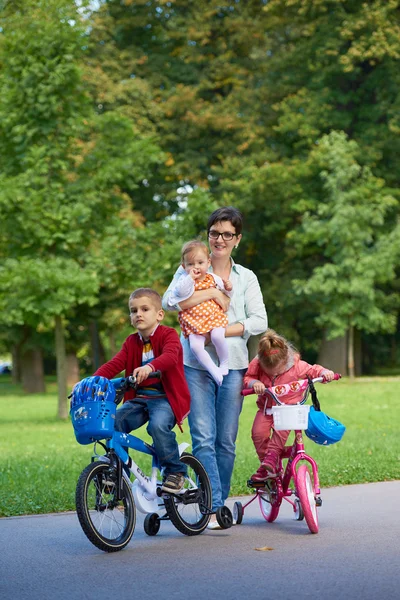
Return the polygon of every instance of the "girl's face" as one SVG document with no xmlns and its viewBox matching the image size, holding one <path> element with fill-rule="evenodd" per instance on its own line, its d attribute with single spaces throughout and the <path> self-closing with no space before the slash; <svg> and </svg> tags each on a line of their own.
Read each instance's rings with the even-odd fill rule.
<svg viewBox="0 0 400 600">
<path fill-rule="evenodd" d="M 183 265 L 184 269 L 188 274 L 192 274 L 194 280 L 199 280 L 204 278 L 207 273 L 208 269 L 210 265 L 210 260 L 205 253 L 201 250 L 195 250 L 189 254 L 185 255 L 185 261 Z"/>
<path fill-rule="evenodd" d="M 210 229 L 208 235 L 209 244 L 212 254 L 216 258 L 229 258 L 234 247 L 238 245 L 241 239 L 241 234 L 237 235 L 236 234 L 235 228 L 230 221 L 222 221 L 213 224 Z M 224 238 L 228 238 L 232 236 L 230 240 Z M 224 235 L 217 235 L 222 234 Z"/>
<path fill-rule="evenodd" d="M 287 360 L 285 359 L 281 361 L 278 364 L 273 367 L 267 367 L 263 366 L 264 371 L 271 379 L 275 377 L 284 373 L 286 369 Z"/>
</svg>

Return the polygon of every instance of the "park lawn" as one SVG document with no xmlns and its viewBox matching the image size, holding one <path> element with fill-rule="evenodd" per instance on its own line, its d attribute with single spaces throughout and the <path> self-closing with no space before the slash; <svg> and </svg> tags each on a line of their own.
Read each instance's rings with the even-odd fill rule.
<svg viewBox="0 0 400 600">
<path fill-rule="evenodd" d="M 46 394 L 25 396 L 19 387 L 12 385 L 6 375 L 0 378 L 0 450 L 2 458 L 0 470 L 0 517 L 75 510 L 74 497 L 76 482 L 81 471 L 90 461 L 93 447 L 77 445 L 70 421 L 64 422 L 56 419 L 57 405 L 55 382 L 49 382 Z M 341 443 L 327 447 L 318 446 L 306 438 L 306 450 L 318 461 L 321 487 L 400 479 L 400 450 L 398 444 L 398 434 L 400 422 L 398 392 L 399 377 L 385 378 L 361 378 L 351 382 L 345 379 L 318 388 L 322 410 L 346 424 L 347 430 Z M 244 402 L 237 445 L 237 456 L 232 482 L 231 495 L 239 495 L 249 493 L 246 482 L 258 463 L 250 436 L 251 427 L 255 412 L 255 396 L 247 396 Z M 190 442 L 189 428 L 186 420 L 183 433 L 177 432 L 178 442 Z M 142 468 L 149 468 L 149 457 L 136 453 L 134 457 Z M 149 440 L 144 427 L 138 433 Z"/>
</svg>

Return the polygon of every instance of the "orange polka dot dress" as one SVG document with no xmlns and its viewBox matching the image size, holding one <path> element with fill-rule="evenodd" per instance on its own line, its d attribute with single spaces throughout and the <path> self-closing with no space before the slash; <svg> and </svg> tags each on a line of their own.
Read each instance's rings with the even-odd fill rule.
<svg viewBox="0 0 400 600">
<path fill-rule="evenodd" d="M 207 300 L 189 309 L 179 312 L 178 317 L 181 329 L 185 338 L 192 334 L 205 334 L 216 328 L 221 327 L 225 328 L 228 324 L 228 318 L 218 303 L 214 300 Z M 203 280 L 194 282 L 195 291 L 218 287 L 212 275 L 208 273 Z"/>
</svg>

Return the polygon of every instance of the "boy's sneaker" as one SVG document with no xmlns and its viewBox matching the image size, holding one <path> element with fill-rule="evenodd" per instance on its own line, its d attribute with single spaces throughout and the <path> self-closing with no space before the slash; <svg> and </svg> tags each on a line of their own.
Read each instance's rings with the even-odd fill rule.
<svg viewBox="0 0 400 600">
<path fill-rule="evenodd" d="M 183 488 L 185 481 L 185 477 L 183 473 L 170 473 L 166 478 L 163 484 L 162 483 L 161 491 L 165 493 L 169 493 L 176 494 L 180 492 Z"/>
</svg>

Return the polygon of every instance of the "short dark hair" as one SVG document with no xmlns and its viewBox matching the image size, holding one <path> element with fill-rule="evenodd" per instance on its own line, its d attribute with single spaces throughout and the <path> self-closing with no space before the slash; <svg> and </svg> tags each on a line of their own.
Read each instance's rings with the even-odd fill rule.
<svg viewBox="0 0 400 600">
<path fill-rule="evenodd" d="M 208 220 L 207 227 L 207 235 L 211 228 L 215 223 L 219 223 L 224 221 L 228 221 L 232 224 L 235 229 L 236 235 L 240 235 L 242 231 L 243 219 L 241 212 L 237 209 L 231 206 L 226 206 L 218 209 L 213 212 L 210 216 Z"/>
<path fill-rule="evenodd" d="M 152 301 L 154 305 L 157 310 L 162 310 L 162 302 L 160 294 L 152 288 L 146 288 L 142 287 L 144 288 L 139 288 L 135 290 L 130 294 L 129 301 L 133 299 L 144 297 L 149 297 Z"/>
</svg>

